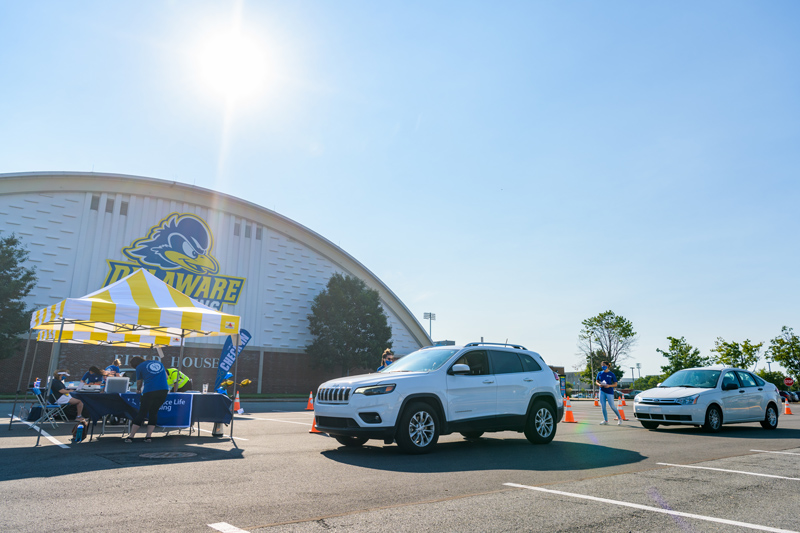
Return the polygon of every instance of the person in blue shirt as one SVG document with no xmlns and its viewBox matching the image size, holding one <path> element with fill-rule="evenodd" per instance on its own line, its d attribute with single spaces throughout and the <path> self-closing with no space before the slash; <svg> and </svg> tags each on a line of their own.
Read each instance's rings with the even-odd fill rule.
<svg viewBox="0 0 800 533">
<path fill-rule="evenodd" d="M 120 359 L 115 359 L 112 365 L 110 365 L 105 368 L 106 376 L 121 376 L 121 368 L 120 370 L 121 363 Z"/>
<path fill-rule="evenodd" d="M 137 392 L 141 393 L 140 407 L 137 414 L 132 421 L 131 432 L 124 441 L 130 444 L 146 418 L 148 421 L 145 442 L 151 442 L 151 436 L 157 424 L 158 411 L 166 399 L 169 390 L 165 366 L 158 360 L 146 360 L 136 355 L 130 361 L 136 372 Z"/>
<path fill-rule="evenodd" d="M 606 402 L 610 405 L 612 410 L 617 414 L 617 425 L 621 425 L 621 417 L 614 403 L 614 389 L 617 385 L 617 379 L 613 372 L 609 371 L 609 364 L 606 360 L 601 363 L 601 372 L 599 372 L 596 379 L 596 383 L 600 388 L 599 398 L 602 410 L 604 421 L 599 425 L 608 425 L 608 420 L 606 406 Z"/>
<path fill-rule="evenodd" d="M 388 348 L 383 352 L 382 357 L 381 366 L 378 367 L 377 371 L 380 371 L 388 366 L 394 362 L 394 355 L 391 349 Z"/>
<path fill-rule="evenodd" d="M 81 380 L 82 384 L 87 385 L 100 385 L 104 381 L 104 377 L 103 373 L 100 369 L 95 366 L 91 366 L 87 372 L 83 376 Z"/>
</svg>

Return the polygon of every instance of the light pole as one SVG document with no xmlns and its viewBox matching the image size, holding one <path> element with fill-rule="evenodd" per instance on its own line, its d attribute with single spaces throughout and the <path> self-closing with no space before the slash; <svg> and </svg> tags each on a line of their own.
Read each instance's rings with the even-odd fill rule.
<svg viewBox="0 0 800 533">
<path fill-rule="evenodd" d="M 636 368 L 638 369 L 639 373 L 639 378 L 641 378 L 641 363 L 636 362 Z"/>
<path fill-rule="evenodd" d="M 424 312 L 424 319 L 428 319 L 429 321 L 429 335 L 431 338 L 431 340 L 433 340 L 432 335 L 432 321 L 436 319 L 436 317 L 435 313 Z"/>
<path fill-rule="evenodd" d="M 631 371 L 631 374 L 632 384 L 634 380 L 635 382 L 634 367 L 630 367 Z M 634 386 L 630 387 L 633 388 L 633 387 Z"/>
</svg>

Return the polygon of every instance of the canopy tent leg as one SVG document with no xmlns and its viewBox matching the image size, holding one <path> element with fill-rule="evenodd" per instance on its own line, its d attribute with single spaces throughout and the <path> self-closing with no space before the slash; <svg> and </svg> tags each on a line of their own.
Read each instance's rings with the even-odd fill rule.
<svg viewBox="0 0 800 533">
<path fill-rule="evenodd" d="M 26 347 L 20 372 L 18 384 L 15 395 L 14 403 L 10 414 L 10 418 L 8 430 L 11 430 L 12 425 L 19 395 L 21 391 L 21 386 L 26 362 L 33 330 L 29 328 L 29 335 L 27 340 Z M 33 365 L 35 361 L 35 355 L 31 367 L 31 376 L 33 371 Z M 28 387 L 26 387 L 25 398 L 23 402 L 27 400 L 27 391 Z"/>
</svg>

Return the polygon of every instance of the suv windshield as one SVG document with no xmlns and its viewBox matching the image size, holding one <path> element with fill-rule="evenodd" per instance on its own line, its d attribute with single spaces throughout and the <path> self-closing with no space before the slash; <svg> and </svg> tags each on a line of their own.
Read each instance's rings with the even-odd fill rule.
<svg viewBox="0 0 800 533">
<path fill-rule="evenodd" d="M 429 372 L 439 368 L 453 355 L 459 350 L 455 349 L 442 349 L 425 349 L 417 351 L 403 357 L 380 371 L 384 373 L 393 372 Z"/>
<path fill-rule="evenodd" d="M 672 375 L 662 383 L 661 387 L 681 387 L 704 388 L 715 388 L 721 372 L 720 370 L 681 370 Z"/>
</svg>

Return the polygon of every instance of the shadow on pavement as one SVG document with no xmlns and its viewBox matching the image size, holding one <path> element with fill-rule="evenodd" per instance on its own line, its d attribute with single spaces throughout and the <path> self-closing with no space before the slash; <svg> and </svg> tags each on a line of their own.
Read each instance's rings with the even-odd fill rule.
<svg viewBox="0 0 800 533">
<path fill-rule="evenodd" d="M 13 448 L 0 448 L 0 479 L 5 480 L 41 478 L 115 470 L 120 468 L 243 459 L 243 450 L 235 447 L 228 438 L 193 436 L 179 434 L 166 436 L 155 433 L 151 443 L 146 443 L 139 436 L 131 443 L 125 443 L 120 436 L 106 436 L 77 444 L 69 444 L 69 450 L 51 444 L 35 448 L 36 433 L 31 431 L 26 435 L 25 446 Z M 229 449 L 220 449 L 221 445 L 233 447 Z M 63 436 L 58 439 L 64 443 Z"/>
<path fill-rule="evenodd" d="M 525 439 L 494 438 L 490 436 L 479 439 L 454 442 L 439 442 L 432 453 L 425 455 L 406 455 L 396 446 L 369 445 L 380 441 L 372 441 L 360 448 L 341 447 L 322 452 L 323 456 L 337 462 L 371 469 L 410 473 L 439 473 L 505 469 L 537 471 L 566 471 L 619 466 L 639 462 L 647 458 L 636 452 L 592 444 L 568 442 L 555 440 L 546 445 L 532 445 Z"/>
<path fill-rule="evenodd" d="M 721 438 L 742 438 L 752 440 L 800 439 L 800 429 L 781 428 L 779 419 L 779 427 L 774 430 L 766 430 L 757 425 L 723 425 L 718 433 L 712 433 L 693 426 L 659 426 L 656 430 L 648 430 L 655 433 L 661 433 L 673 435 L 699 436 Z"/>
</svg>

